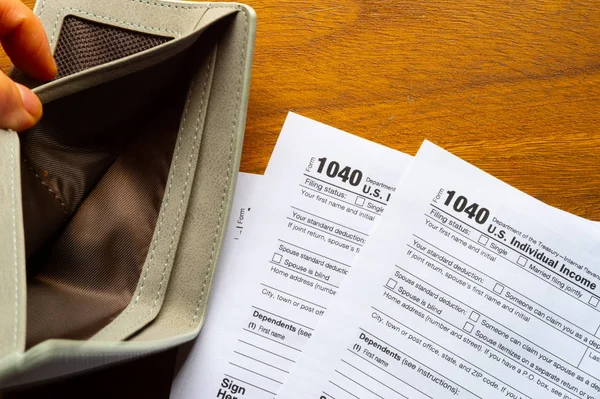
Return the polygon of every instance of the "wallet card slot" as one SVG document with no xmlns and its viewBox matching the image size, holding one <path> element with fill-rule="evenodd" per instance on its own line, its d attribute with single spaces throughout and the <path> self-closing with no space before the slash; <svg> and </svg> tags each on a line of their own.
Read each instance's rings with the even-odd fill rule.
<svg viewBox="0 0 600 399">
<path fill-rule="evenodd" d="M 56 79 L 60 79 L 74 74 L 154 48 L 173 39 L 172 37 L 139 32 L 121 27 L 108 25 L 85 19 L 75 15 L 69 15 L 64 18 L 59 38 L 54 53 L 54 57 L 58 71 Z"/>
</svg>

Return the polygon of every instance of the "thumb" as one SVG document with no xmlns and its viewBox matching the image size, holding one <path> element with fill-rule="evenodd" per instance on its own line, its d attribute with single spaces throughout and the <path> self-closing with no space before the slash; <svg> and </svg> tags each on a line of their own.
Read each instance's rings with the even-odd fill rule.
<svg viewBox="0 0 600 399">
<path fill-rule="evenodd" d="M 12 81 L 9 77 L 0 72 L 0 129 L 9 129 L 17 131 L 23 131 L 35 125 L 42 115 L 42 105 L 39 99 L 32 91 L 25 87 Z"/>
</svg>

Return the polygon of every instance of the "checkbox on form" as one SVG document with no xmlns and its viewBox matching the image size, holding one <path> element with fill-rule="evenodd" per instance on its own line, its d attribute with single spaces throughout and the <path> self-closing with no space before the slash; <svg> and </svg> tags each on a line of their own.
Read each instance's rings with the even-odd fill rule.
<svg viewBox="0 0 600 399">
<path fill-rule="evenodd" d="M 526 266 L 527 262 L 527 258 L 526 258 L 523 256 L 519 256 L 518 261 L 517 259 L 517 263 L 521 266 Z"/>
<path fill-rule="evenodd" d="M 597 307 L 600 301 L 598 297 L 592 295 L 589 301 L 589 304 L 594 307 Z"/>
<path fill-rule="evenodd" d="M 504 286 L 498 283 L 497 282 L 493 289 L 494 292 L 498 294 L 502 294 L 504 289 Z"/>
<path fill-rule="evenodd" d="M 474 311 L 472 311 L 469 317 L 469 319 L 475 322 L 477 322 L 480 316 L 480 314 Z"/>
<path fill-rule="evenodd" d="M 365 200 L 363 197 L 358 196 L 355 201 L 355 204 L 362 207 L 364 206 Z"/>
<path fill-rule="evenodd" d="M 277 253 L 274 253 L 273 258 L 272 256 L 272 261 L 274 261 L 276 263 L 280 263 L 282 259 L 282 255 Z"/>
<path fill-rule="evenodd" d="M 483 245 L 486 245 L 488 243 L 489 239 L 487 236 L 483 235 L 482 234 L 478 240 L 479 243 Z"/>
<path fill-rule="evenodd" d="M 396 288 L 397 282 L 396 280 L 390 278 L 387 283 L 386 286 L 391 289 L 394 290 Z"/>
<path fill-rule="evenodd" d="M 474 325 L 472 323 L 468 322 L 466 322 L 463 328 L 466 331 L 470 333 L 471 333 L 474 327 Z"/>
</svg>

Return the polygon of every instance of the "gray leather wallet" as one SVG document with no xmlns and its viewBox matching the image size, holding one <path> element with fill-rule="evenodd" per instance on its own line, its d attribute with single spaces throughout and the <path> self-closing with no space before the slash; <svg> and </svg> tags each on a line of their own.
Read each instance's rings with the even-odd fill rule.
<svg viewBox="0 0 600 399">
<path fill-rule="evenodd" d="M 230 3 L 200 3 L 146 0 L 39 0 L 34 10 L 45 27 L 60 73 L 53 82 L 41 85 L 13 70 L 13 78 L 33 88 L 44 104 L 44 116 L 38 126 L 19 134 L 0 130 L 0 388 L 66 375 L 163 350 L 194 338 L 200 330 L 229 212 L 243 141 L 256 22 L 254 12 L 245 5 Z"/>
</svg>

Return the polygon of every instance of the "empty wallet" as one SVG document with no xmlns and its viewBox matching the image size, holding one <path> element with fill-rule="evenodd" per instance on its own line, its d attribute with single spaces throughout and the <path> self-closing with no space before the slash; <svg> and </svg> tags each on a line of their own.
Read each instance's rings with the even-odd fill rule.
<svg viewBox="0 0 600 399">
<path fill-rule="evenodd" d="M 12 78 L 32 88 L 44 105 L 44 117 L 33 129 L 20 133 L 0 130 L 0 388 L 67 375 L 164 350 L 195 338 L 202 326 L 215 267 L 230 210 L 243 142 L 256 23 L 253 9 L 237 3 L 205 3 L 145 0 L 39 0 L 34 11 L 45 27 L 59 70 L 56 80 L 43 84 L 31 80 L 17 70 L 11 71 Z"/>
</svg>

